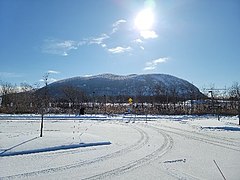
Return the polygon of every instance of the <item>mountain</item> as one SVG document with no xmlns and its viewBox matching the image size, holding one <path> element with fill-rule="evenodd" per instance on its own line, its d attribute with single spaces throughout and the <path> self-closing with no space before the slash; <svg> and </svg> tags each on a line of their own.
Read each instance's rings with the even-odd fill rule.
<svg viewBox="0 0 240 180">
<path fill-rule="evenodd" d="M 187 81 L 170 75 L 164 74 L 145 74 L 139 75 L 133 74 L 124 76 L 120 75 L 108 74 L 102 74 L 100 75 L 91 76 L 85 77 L 75 77 L 62 80 L 52 83 L 48 85 L 48 92 L 52 97 L 59 98 L 63 98 L 65 94 L 63 93 L 64 88 L 69 87 L 83 91 L 86 95 L 91 96 L 94 94 L 94 96 L 136 96 L 141 95 L 141 96 L 164 95 L 174 95 L 175 97 L 186 98 L 195 98 L 204 96 L 197 87 Z"/>
</svg>

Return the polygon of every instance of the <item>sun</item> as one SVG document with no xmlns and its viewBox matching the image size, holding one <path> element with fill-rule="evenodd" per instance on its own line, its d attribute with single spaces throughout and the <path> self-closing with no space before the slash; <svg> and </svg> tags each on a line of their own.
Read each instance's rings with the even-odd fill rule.
<svg viewBox="0 0 240 180">
<path fill-rule="evenodd" d="M 135 26 L 138 30 L 143 31 L 150 30 L 152 28 L 154 21 L 154 16 L 153 12 L 150 8 L 142 10 L 138 13 L 135 19 Z"/>
</svg>

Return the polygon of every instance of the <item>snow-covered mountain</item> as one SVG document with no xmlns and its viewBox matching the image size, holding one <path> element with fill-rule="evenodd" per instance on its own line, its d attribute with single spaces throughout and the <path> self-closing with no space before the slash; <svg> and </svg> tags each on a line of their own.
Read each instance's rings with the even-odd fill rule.
<svg viewBox="0 0 240 180">
<path fill-rule="evenodd" d="M 64 87 L 71 87 L 82 90 L 88 95 L 92 96 L 93 94 L 96 96 L 140 96 L 150 96 L 159 94 L 164 95 L 173 95 L 177 97 L 194 98 L 203 96 L 199 89 L 192 84 L 187 81 L 170 75 L 164 74 L 146 74 L 138 75 L 134 74 L 123 76 L 124 75 L 104 74 L 99 75 L 82 77 L 75 77 L 62 80 L 53 83 L 48 85 L 48 90 L 51 95 L 55 97 L 59 97 L 63 95 L 62 91 Z"/>
</svg>

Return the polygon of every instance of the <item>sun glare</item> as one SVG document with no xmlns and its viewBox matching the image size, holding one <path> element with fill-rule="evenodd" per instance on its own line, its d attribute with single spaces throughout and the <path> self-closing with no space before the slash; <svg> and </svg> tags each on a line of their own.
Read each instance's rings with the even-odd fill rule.
<svg viewBox="0 0 240 180">
<path fill-rule="evenodd" d="M 135 26 L 138 30 L 142 31 L 146 30 L 150 30 L 152 28 L 154 20 L 154 16 L 152 11 L 149 7 L 149 9 L 145 9 L 139 12 L 136 17 L 135 20 Z"/>
</svg>

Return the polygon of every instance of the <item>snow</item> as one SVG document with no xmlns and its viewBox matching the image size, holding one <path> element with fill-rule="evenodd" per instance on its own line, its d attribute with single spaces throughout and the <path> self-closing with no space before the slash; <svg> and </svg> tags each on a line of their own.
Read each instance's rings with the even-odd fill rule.
<svg viewBox="0 0 240 180">
<path fill-rule="evenodd" d="M 238 180 L 240 176 L 239 168 L 240 166 L 240 127 L 238 124 L 238 117 L 221 117 L 219 121 L 217 117 L 209 115 L 203 116 L 152 116 L 119 115 L 112 117 L 101 115 L 87 115 L 83 116 L 65 115 L 46 115 L 44 122 L 44 128 L 43 137 L 39 138 L 40 120 L 40 116 L 36 115 L 10 115 L 2 114 L 0 117 L 0 179 L 114 179 L 223 179 L 220 169 L 226 179 Z"/>
<path fill-rule="evenodd" d="M 197 87 L 187 81 L 170 75 L 164 74 L 144 74 L 140 75 L 134 74 L 126 75 L 104 74 L 95 75 L 84 77 L 75 77 L 62 80 L 49 84 L 49 88 L 53 91 L 60 96 L 62 94 L 60 91 L 62 86 L 66 86 L 67 85 L 76 87 L 80 88 L 87 94 L 92 95 L 92 91 L 98 93 L 96 94 L 101 96 L 106 95 L 106 96 L 119 95 L 138 95 L 141 91 L 145 96 L 154 95 L 156 92 L 152 89 L 155 89 L 157 84 L 162 88 L 168 89 L 168 91 L 175 91 L 179 97 L 189 97 L 189 92 L 194 91 L 196 96 L 203 96 L 200 92 Z M 109 87 L 111 87 L 111 91 L 109 91 Z M 120 82 L 121 88 L 119 85 Z M 135 91 L 138 90 L 138 92 Z"/>
</svg>

